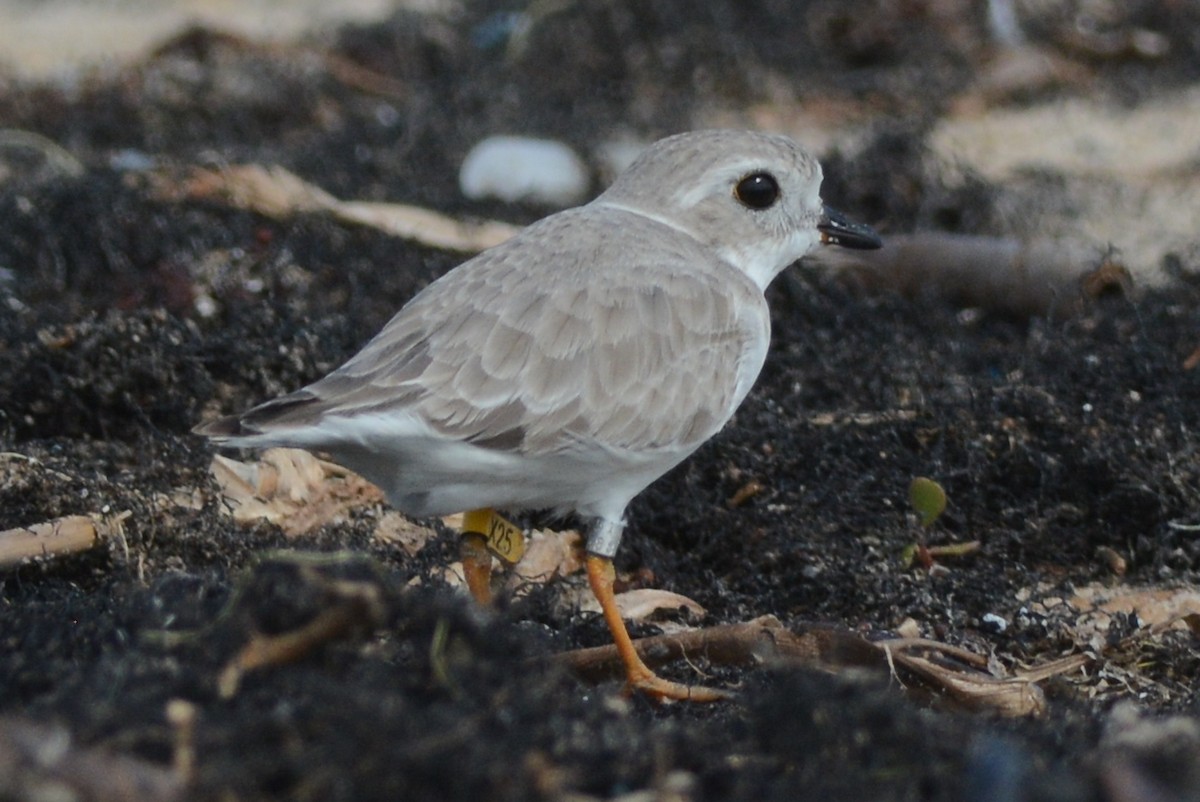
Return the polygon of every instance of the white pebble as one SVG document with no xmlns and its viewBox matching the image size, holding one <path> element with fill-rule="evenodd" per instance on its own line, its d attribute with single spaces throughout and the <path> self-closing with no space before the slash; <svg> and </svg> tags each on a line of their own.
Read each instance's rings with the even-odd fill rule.
<svg viewBox="0 0 1200 802">
<path fill-rule="evenodd" d="M 205 292 L 196 296 L 194 302 L 194 309 L 196 313 L 200 318 L 207 319 L 216 315 L 219 310 L 217 303 L 213 297 Z"/>
<path fill-rule="evenodd" d="M 493 198 L 508 202 L 523 201 L 562 206 L 574 205 L 585 199 L 590 185 L 588 169 L 578 155 L 566 145 L 558 141 L 512 136 L 491 136 L 476 144 L 467 155 L 460 169 L 459 183 L 463 196 L 475 200 Z"/>
<path fill-rule="evenodd" d="M 987 613 L 982 616 L 982 622 L 988 630 L 999 634 L 1005 632 L 1008 626 L 1008 622 L 1002 617 L 993 613 Z"/>
</svg>

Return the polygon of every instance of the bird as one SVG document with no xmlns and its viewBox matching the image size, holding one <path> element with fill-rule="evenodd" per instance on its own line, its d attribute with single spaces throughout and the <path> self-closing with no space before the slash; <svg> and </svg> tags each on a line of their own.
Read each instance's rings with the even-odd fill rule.
<svg viewBox="0 0 1200 802">
<path fill-rule="evenodd" d="M 724 690 L 666 680 L 653 672 L 638 655 L 616 604 L 614 562 L 632 499 L 720 431 L 749 393 L 765 361 L 771 332 L 765 289 L 782 270 L 823 245 L 875 250 L 883 245 L 876 231 L 826 206 L 820 198 L 821 166 L 815 157 L 788 136 L 741 130 L 701 130 L 672 135 L 650 145 L 601 194 L 585 205 L 553 213 L 452 269 L 420 291 L 355 355 L 321 380 L 240 413 L 201 424 L 193 430 L 223 448 L 295 447 L 320 453 L 378 485 L 392 507 L 418 518 L 469 512 L 468 519 L 487 520 L 494 510 L 547 510 L 586 522 L 586 574 L 624 666 L 627 687 L 661 701 L 714 701 L 729 696 Z M 478 602 L 489 602 L 491 561 L 483 535 L 467 526 L 461 546 L 467 585 Z"/>
</svg>

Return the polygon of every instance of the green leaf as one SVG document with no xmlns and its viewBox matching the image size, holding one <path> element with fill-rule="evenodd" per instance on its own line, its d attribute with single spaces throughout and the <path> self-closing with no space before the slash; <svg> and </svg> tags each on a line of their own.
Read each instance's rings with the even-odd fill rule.
<svg viewBox="0 0 1200 802">
<path fill-rule="evenodd" d="M 920 517 L 921 525 L 926 528 L 933 524 L 941 515 L 946 508 L 947 498 L 944 489 L 935 481 L 926 477 L 918 477 L 913 479 L 909 490 L 910 502 Z"/>
</svg>

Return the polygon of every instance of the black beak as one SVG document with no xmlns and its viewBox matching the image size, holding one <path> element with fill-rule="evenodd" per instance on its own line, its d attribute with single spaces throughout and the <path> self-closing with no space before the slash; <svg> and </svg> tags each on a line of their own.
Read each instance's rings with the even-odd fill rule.
<svg viewBox="0 0 1200 802">
<path fill-rule="evenodd" d="M 836 245 L 848 248 L 869 250 L 882 248 L 882 239 L 870 226 L 850 221 L 839 212 L 825 205 L 824 212 L 817 226 L 820 233 L 821 243 L 827 245 Z"/>
</svg>

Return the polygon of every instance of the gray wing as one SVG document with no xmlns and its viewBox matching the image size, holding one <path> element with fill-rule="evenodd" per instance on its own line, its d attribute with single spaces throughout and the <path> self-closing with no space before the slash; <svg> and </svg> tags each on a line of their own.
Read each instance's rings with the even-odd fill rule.
<svg viewBox="0 0 1200 802">
<path fill-rule="evenodd" d="M 738 401 L 745 355 L 759 353 L 768 335 L 765 301 L 752 283 L 687 237 L 664 237 L 659 225 L 635 218 L 596 235 L 589 247 L 573 236 L 569 212 L 543 221 L 517 238 L 458 267 L 417 295 L 363 350 L 335 372 L 303 390 L 261 406 L 241 418 L 242 426 L 258 430 L 319 425 L 320 418 L 397 413 L 413 414 L 441 435 L 486 447 L 537 454 L 555 452 L 591 440 L 630 450 L 690 447 L 708 438 L 724 424 Z M 614 252 L 627 254 L 625 264 L 610 263 Z"/>
</svg>

